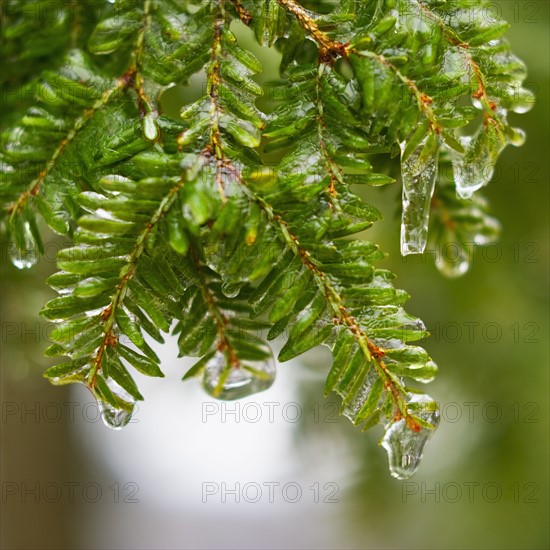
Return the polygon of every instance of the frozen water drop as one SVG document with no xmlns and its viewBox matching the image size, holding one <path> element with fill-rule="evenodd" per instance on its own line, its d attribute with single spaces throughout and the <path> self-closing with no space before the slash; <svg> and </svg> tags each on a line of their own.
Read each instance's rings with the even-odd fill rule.
<svg viewBox="0 0 550 550">
<path fill-rule="evenodd" d="M 483 245 L 487 245 L 493 243 L 497 240 L 501 230 L 501 226 L 499 221 L 492 217 L 485 215 L 484 218 L 484 226 L 477 231 L 473 236 L 473 243 L 478 246 Z"/>
<path fill-rule="evenodd" d="M 465 250 L 456 243 L 451 243 L 455 246 L 447 246 L 447 253 L 441 253 L 436 255 L 435 263 L 438 270 L 445 276 L 452 279 L 457 278 L 465 274 L 470 269 L 470 260 Z M 452 254 L 449 252 L 452 248 L 454 251 Z"/>
<path fill-rule="evenodd" d="M 431 136 L 429 133 L 411 155 L 401 163 L 403 186 L 402 199 L 403 205 L 401 229 L 401 252 L 403 256 L 410 254 L 420 254 L 424 252 L 427 240 L 430 205 L 438 172 L 438 150 L 437 146 L 425 159 L 425 149 Z M 403 141 L 400 145 L 403 157 L 407 143 Z"/>
<path fill-rule="evenodd" d="M 108 427 L 115 430 L 119 430 L 128 424 L 133 414 L 133 410 L 129 411 L 124 409 L 117 409 L 110 404 L 98 400 L 98 407 L 100 411 L 103 422 Z"/>
<path fill-rule="evenodd" d="M 16 242 L 12 244 L 10 252 L 10 258 L 13 265 L 19 269 L 28 269 L 35 265 L 39 259 L 39 255 L 36 243 L 31 231 L 29 221 L 23 221 L 19 230 L 15 236 Z"/>
<path fill-rule="evenodd" d="M 510 110 L 514 112 L 519 114 L 523 114 L 528 112 L 532 109 L 535 104 L 535 97 L 532 91 L 522 88 L 514 87 L 510 89 L 510 97 L 511 103 Z"/>
<path fill-rule="evenodd" d="M 149 113 L 145 115 L 142 121 L 142 130 L 145 138 L 150 141 L 156 141 L 159 136 L 159 129 L 153 113 Z"/>
<path fill-rule="evenodd" d="M 526 134 L 522 129 L 518 128 L 509 128 L 509 138 L 512 145 L 516 147 L 520 147 L 524 145 L 526 140 Z"/>
<path fill-rule="evenodd" d="M 411 364 L 408 376 L 416 380 L 425 384 L 431 383 L 435 378 L 438 369 L 436 364 L 432 361 L 428 361 L 425 365 L 421 365 L 417 367 Z"/>
<path fill-rule="evenodd" d="M 479 99 L 473 98 L 472 99 L 472 104 L 475 108 L 479 110 L 483 110 L 483 104 Z"/>
<path fill-rule="evenodd" d="M 388 454 L 390 474 L 394 477 L 401 480 L 409 479 L 416 471 L 422 458 L 422 452 L 425 444 L 435 430 L 416 425 L 414 429 L 408 426 L 406 420 L 402 419 L 389 425 L 381 443 Z M 424 394 L 412 395 L 408 404 L 411 411 L 418 417 L 436 428 L 439 422 L 439 411 L 437 406 L 430 397 Z"/>
<path fill-rule="evenodd" d="M 393 424 L 387 431 L 382 441 L 382 445 L 388 454 L 390 474 L 394 477 L 401 480 L 409 479 L 416 471 L 420 461 L 422 450 L 427 438 L 424 434 L 420 435 L 409 428 L 404 418 Z"/>
<path fill-rule="evenodd" d="M 222 293 L 228 298 L 232 298 L 237 297 L 243 285 L 243 283 L 223 283 L 221 287 Z"/>
<path fill-rule="evenodd" d="M 225 354 L 218 352 L 206 363 L 203 374 L 202 385 L 205 391 L 214 398 L 225 400 L 236 400 L 266 390 L 274 383 L 276 369 L 274 357 L 269 346 L 265 345 L 263 360 L 249 361 L 244 361 L 238 366 L 228 366 Z"/>
<path fill-rule="evenodd" d="M 453 150 L 449 150 L 451 157 L 457 193 L 460 198 L 467 199 L 471 198 L 474 192 L 487 184 L 493 176 L 496 161 L 507 142 L 500 130 L 494 128 L 482 126 L 474 136 L 464 136 L 460 138 L 465 153 L 461 154 Z"/>
</svg>

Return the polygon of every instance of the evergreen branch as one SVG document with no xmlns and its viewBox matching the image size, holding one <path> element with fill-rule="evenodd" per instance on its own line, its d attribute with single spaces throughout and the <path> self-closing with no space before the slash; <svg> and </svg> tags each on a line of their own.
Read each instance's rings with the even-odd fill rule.
<svg viewBox="0 0 550 550">
<path fill-rule="evenodd" d="M 246 184 L 237 168 L 233 166 L 233 171 L 248 197 L 259 205 L 266 214 L 269 221 L 276 226 L 284 242 L 305 267 L 311 272 L 317 285 L 321 290 L 333 312 L 333 323 L 338 326 L 342 325 L 351 333 L 362 351 L 367 362 L 373 359 L 380 376 L 384 381 L 384 385 L 391 391 L 397 410 L 394 420 L 405 418 L 408 427 L 415 432 L 420 431 L 421 427 L 408 411 L 403 389 L 397 386 L 395 380 L 391 377 L 383 360 L 385 353 L 369 339 L 367 335 L 344 305 L 344 301 L 325 273 L 318 267 L 308 250 L 301 246 L 298 237 L 290 232 L 289 225 L 280 215 L 276 213 L 267 201 L 252 191 Z M 219 315 L 216 314 L 217 323 L 219 328 L 225 323 L 219 321 Z M 212 303 L 211 299 L 207 299 L 208 304 Z"/>
<path fill-rule="evenodd" d="M 472 97 L 476 99 L 481 100 L 485 108 L 484 119 L 486 123 L 490 119 L 496 124 L 501 124 L 495 114 L 495 103 L 489 99 L 486 88 L 483 75 L 479 66 L 468 52 L 470 46 L 467 42 L 462 40 L 454 30 L 445 24 L 444 20 L 433 11 L 425 4 L 418 0 L 413 0 L 418 7 L 424 13 L 441 28 L 445 37 L 451 45 L 455 46 L 470 66 L 475 76 L 478 83 L 478 87 L 476 91 L 472 93 Z"/>
<path fill-rule="evenodd" d="M 40 192 L 40 188 L 46 176 L 50 173 L 65 150 L 74 140 L 78 134 L 97 112 L 108 104 L 119 92 L 127 89 L 133 80 L 135 69 L 132 68 L 122 76 L 118 78 L 113 86 L 103 92 L 102 96 L 89 108 L 84 109 L 82 113 L 75 121 L 71 129 L 57 146 L 43 168 L 29 185 L 28 189 L 25 191 L 10 205 L 8 210 L 11 217 L 12 217 L 22 210 L 30 197 L 34 197 Z"/>
<path fill-rule="evenodd" d="M 200 283 L 200 290 L 208 309 L 217 329 L 218 339 L 217 350 L 222 353 L 227 353 L 228 361 L 230 368 L 240 368 L 240 362 L 237 351 L 232 345 L 227 335 L 227 326 L 229 323 L 229 319 L 218 305 L 214 294 L 207 281 L 200 264 L 197 253 L 192 247 L 190 251 Z"/>
<path fill-rule="evenodd" d="M 338 166 L 331 158 L 324 139 L 324 134 L 327 130 L 327 124 L 323 117 L 323 104 L 321 100 L 321 77 L 328 68 L 326 64 L 320 62 L 318 68 L 316 80 L 316 92 L 317 122 L 317 128 L 319 143 L 325 163 L 326 169 L 330 178 L 330 182 L 328 190 L 328 194 L 331 200 L 337 196 L 337 191 L 336 186 L 343 181 L 342 172 Z"/>
<path fill-rule="evenodd" d="M 170 190 L 162 200 L 146 225 L 137 238 L 133 249 L 129 255 L 127 263 L 120 273 L 120 279 L 115 292 L 109 305 L 104 308 L 100 316 L 103 326 L 103 339 L 93 358 L 92 367 L 88 376 L 88 384 L 91 389 L 95 386 L 97 373 L 101 368 L 101 364 L 105 350 L 116 345 L 117 337 L 113 331 L 117 310 L 123 299 L 129 283 L 134 276 L 141 256 L 144 251 L 147 240 L 162 218 L 167 215 L 175 200 L 178 192 L 184 185 L 183 176 Z"/>
<path fill-rule="evenodd" d="M 240 0 L 231 0 L 238 17 L 245 25 L 250 26 L 253 20 L 252 14 L 245 8 Z"/>
<path fill-rule="evenodd" d="M 382 55 L 367 51 L 353 51 L 353 53 L 359 57 L 363 57 L 376 60 L 382 65 L 389 68 L 394 74 L 409 90 L 416 101 L 420 110 L 428 121 L 430 130 L 432 130 L 438 135 L 441 131 L 441 127 L 431 106 L 433 102 L 429 95 L 421 91 L 413 80 L 402 74 L 396 66 L 390 62 L 387 58 Z"/>
<path fill-rule="evenodd" d="M 347 52 L 346 45 L 340 42 L 331 40 L 323 31 L 321 31 L 315 21 L 303 7 L 293 0 L 276 0 L 286 11 L 294 16 L 300 25 L 306 32 L 320 47 L 320 57 L 328 62 L 333 61 L 339 57 L 347 56 Z"/>
<path fill-rule="evenodd" d="M 280 215 L 276 214 L 268 203 L 260 197 L 255 196 L 254 198 L 266 213 L 270 221 L 278 226 L 281 235 L 287 245 L 307 269 L 313 274 L 316 284 L 322 291 L 334 314 L 333 323 L 338 326 L 342 324 L 353 336 L 368 363 L 373 359 L 380 376 L 384 381 L 385 386 L 390 389 L 398 411 L 397 415 L 394 419 L 405 418 L 408 426 L 414 431 L 420 431 L 420 426 L 408 412 L 407 405 L 402 394 L 402 389 L 398 388 L 393 378 L 389 375 L 388 370 L 383 360 L 385 353 L 371 341 L 344 305 L 344 300 L 330 282 L 328 277 L 316 264 L 308 250 L 301 246 L 298 238 L 289 231 L 287 222 L 282 219 Z"/>
<path fill-rule="evenodd" d="M 207 93 L 210 98 L 210 146 L 216 160 L 216 180 L 222 200 L 225 200 L 225 192 L 223 182 L 222 169 L 224 157 L 222 150 L 221 135 L 219 122 L 221 109 L 218 100 L 219 89 L 222 77 L 220 64 L 222 53 L 222 33 L 224 26 L 224 19 L 225 15 L 221 1 L 216 1 L 216 15 L 214 21 L 214 30 L 212 48 L 211 46 L 212 56 L 211 63 L 208 70 L 208 86 Z"/>
<path fill-rule="evenodd" d="M 258 331 L 267 330 L 267 341 L 286 335 L 278 360 L 286 361 L 322 344 L 330 348 L 334 360 L 326 378 L 325 393 L 336 392 L 342 399 L 340 412 L 365 430 L 381 422 L 392 475 L 403 479 L 415 472 L 424 445 L 439 421 L 437 405 L 428 395 L 406 386 L 405 379 L 429 383 L 438 369 L 424 349 L 408 344 L 427 335 L 423 322 L 404 311 L 407 293 L 393 286 L 393 273 L 375 266 L 384 256 L 377 244 L 352 237 L 382 218 L 377 209 L 351 192 L 355 184 L 384 185 L 396 182 L 391 159 L 400 154 L 402 193 L 401 254 L 422 253 L 427 245 L 455 244 L 459 252 L 497 237 L 498 223 L 490 216 L 486 201 L 474 193 L 491 179 L 497 159 L 507 144 L 521 145 L 525 134 L 507 124 L 507 111 L 526 112 L 533 98 L 522 86 L 526 68 L 501 37 L 508 25 L 496 17 L 485 20 L 475 9 L 466 23 L 464 13 L 474 5 L 489 6 L 485 0 L 331 2 L 319 1 L 314 14 L 294 0 L 214 0 L 192 7 L 178 0 L 105 3 L 100 19 L 82 17 L 83 7 L 71 1 L 59 6 L 59 18 L 36 36 L 42 21 L 26 23 L 24 6 L 18 4 L 7 17 L 14 30 L 0 30 L 9 71 L 3 81 L 37 93 L 37 104 L 29 108 L 27 98 L 10 97 L 3 103 L 14 107 L 2 135 L 0 195 L 7 207 L 1 214 L 14 245 L 12 261 L 19 268 L 30 267 L 44 250 L 37 219 L 39 213 L 50 228 L 73 241 L 57 255 L 58 271 L 47 280 L 61 295 L 47 303 L 40 315 L 58 323 L 45 354 L 69 358 L 44 373 L 54 384 L 83 383 L 94 393 L 106 424 L 118 428 L 127 423 L 136 401 L 143 398 L 127 367 L 150 376 L 163 376 L 159 358 L 146 340 L 147 335 L 162 344 L 173 323 L 180 355 L 199 358 L 184 377 L 200 376 L 204 390 L 215 399 L 234 399 L 269 388 L 276 374 L 273 353 Z M 267 87 L 254 79 L 263 66 L 239 36 L 238 20 L 253 29 L 258 43 L 280 52 L 279 79 L 273 89 L 277 107 L 267 115 L 255 104 Z M 207 88 L 199 99 L 181 107 L 180 118 L 160 112 L 163 92 L 204 71 Z M 438 256 L 438 268 L 451 278 L 467 271 L 468 258 L 453 262 Z M 452 169 L 452 181 L 442 181 L 439 165 Z"/>
<path fill-rule="evenodd" d="M 145 137 L 151 141 L 157 141 L 159 132 L 156 120 L 158 116 L 158 110 L 152 101 L 144 91 L 143 80 L 143 61 L 145 36 L 151 24 L 151 0 L 144 0 L 143 21 L 136 40 L 136 45 L 133 54 L 135 71 L 134 80 L 134 86 L 136 91 L 140 114 L 143 120 L 144 130 Z"/>
</svg>

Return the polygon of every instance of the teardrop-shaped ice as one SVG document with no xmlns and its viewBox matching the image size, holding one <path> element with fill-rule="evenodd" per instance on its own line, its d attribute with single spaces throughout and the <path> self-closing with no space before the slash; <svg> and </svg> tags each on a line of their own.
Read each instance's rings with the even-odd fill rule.
<svg viewBox="0 0 550 550">
<path fill-rule="evenodd" d="M 222 292 L 226 297 L 231 298 L 237 297 L 244 283 L 231 283 L 223 282 L 221 288 Z"/>
<path fill-rule="evenodd" d="M 489 124 L 489 126 L 483 126 L 472 136 L 464 136 L 459 139 L 466 153 L 461 154 L 449 148 L 453 167 L 453 171 L 457 194 L 460 198 L 467 199 L 471 198 L 474 192 L 488 183 L 493 176 L 496 161 L 507 143 L 506 139 L 500 130 Z"/>
<path fill-rule="evenodd" d="M 519 114 L 523 114 L 528 112 L 532 109 L 535 104 L 535 97 L 532 91 L 526 89 L 521 87 L 514 86 L 510 88 L 509 92 L 511 105 L 510 105 L 509 109 L 514 112 Z"/>
<path fill-rule="evenodd" d="M 470 261 L 465 253 L 455 258 L 444 257 L 446 256 L 439 254 L 436 257 L 435 263 L 437 268 L 442 274 L 448 278 L 457 278 L 465 274 L 470 269 Z"/>
<path fill-rule="evenodd" d="M 441 240 L 444 244 L 439 252 L 435 257 L 435 263 L 437 268 L 442 274 L 448 278 L 456 278 L 461 276 L 466 273 L 469 269 L 471 261 L 471 256 L 457 239 L 456 234 L 448 230 L 441 235 Z"/>
<path fill-rule="evenodd" d="M 225 400 L 236 400 L 266 390 L 273 384 L 275 378 L 276 366 L 272 351 L 266 343 L 261 353 L 262 358 L 258 360 L 241 360 L 237 367 L 228 365 L 226 354 L 218 352 L 206 363 L 203 374 L 202 385 L 205 391 L 214 398 Z"/>
<path fill-rule="evenodd" d="M 403 256 L 411 254 L 420 254 L 424 252 L 427 240 L 430 205 L 438 173 L 438 147 L 430 147 L 431 151 L 426 156 L 426 147 L 432 137 L 429 133 L 410 155 L 401 164 L 401 171 L 403 184 L 402 201 L 401 246 L 401 252 Z M 403 159 L 407 142 L 405 141 L 400 144 Z"/>
<path fill-rule="evenodd" d="M 35 265 L 39 259 L 39 254 L 36 243 L 31 231 L 30 225 L 28 221 L 23 221 L 18 229 L 19 230 L 15 237 L 16 242 L 12 243 L 10 251 L 10 259 L 13 265 L 19 269 L 28 269 Z"/>
<path fill-rule="evenodd" d="M 435 429 L 430 429 L 419 425 L 409 426 L 404 418 L 390 424 L 381 442 L 388 454 L 390 474 L 394 477 L 401 480 L 407 479 L 415 473 L 419 465 L 425 443 L 432 435 L 439 422 L 439 410 L 436 403 L 427 394 L 412 394 L 408 403 L 410 411 L 416 416 L 432 425 Z"/>
<path fill-rule="evenodd" d="M 128 424 L 132 417 L 134 410 L 130 411 L 123 409 L 118 409 L 112 406 L 111 404 L 98 400 L 98 407 L 100 411 L 103 422 L 108 427 L 115 430 L 119 430 Z"/>
<path fill-rule="evenodd" d="M 512 145 L 516 147 L 520 147 L 524 145 L 526 140 L 526 132 L 519 128 L 509 128 L 508 134 L 509 140 Z"/>
<path fill-rule="evenodd" d="M 156 141 L 159 136 L 159 129 L 153 113 L 147 113 L 144 117 L 142 121 L 142 130 L 145 138 L 150 141 Z"/>
</svg>

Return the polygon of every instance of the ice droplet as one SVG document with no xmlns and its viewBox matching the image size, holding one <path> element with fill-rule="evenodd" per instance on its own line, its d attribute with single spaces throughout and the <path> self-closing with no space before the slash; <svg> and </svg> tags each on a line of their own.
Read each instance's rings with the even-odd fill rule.
<svg viewBox="0 0 550 550">
<path fill-rule="evenodd" d="M 524 145 L 526 140 L 526 134 L 522 129 L 518 128 L 510 128 L 508 132 L 508 136 L 511 144 L 516 147 L 520 147 Z"/>
<path fill-rule="evenodd" d="M 159 136 L 159 129 L 153 113 L 147 113 L 144 117 L 142 121 L 142 130 L 145 138 L 150 141 L 156 141 Z"/>
<path fill-rule="evenodd" d="M 531 91 L 524 88 L 512 87 L 509 91 L 510 98 L 511 102 L 510 110 L 514 112 L 519 114 L 523 114 L 528 112 L 532 109 L 535 104 L 535 96 Z"/>
<path fill-rule="evenodd" d="M 466 153 L 461 154 L 453 150 L 449 150 L 452 162 L 457 193 L 460 198 L 467 199 L 471 198 L 474 192 L 488 183 L 493 176 L 495 165 L 500 154 L 506 145 L 506 140 L 500 131 L 491 126 L 486 127 L 482 126 L 473 136 L 464 136 L 459 139 Z"/>
<path fill-rule="evenodd" d="M 206 364 L 203 374 L 202 385 L 206 393 L 217 399 L 226 400 L 236 400 L 266 390 L 274 383 L 276 367 L 272 351 L 266 343 L 265 348 L 265 359 L 258 361 L 243 361 L 238 367 L 228 366 L 225 353 L 217 352 Z"/>
<path fill-rule="evenodd" d="M 232 298 L 237 297 L 243 285 L 243 283 L 226 283 L 224 282 L 221 287 L 222 293 L 228 298 Z"/>
<path fill-rule="evenodd" d="M 457 278 L 465 274 L 470 269 L 470 259 L 468 254 L 460 244 L 456 242 L 448 241 L 444 251 L 442 251 L 436 255 L 435 262 L 437 268 L 442 274 L 448 278 Z"/>
<path fill-rule="evenodd" d="M 36 243 L 31 231 L 29 221 L 23 221 L 19 233 L 15 236 L 17 241 L 13 243 L 10 252 L 10 258 L 13 265 L 19 269 L 27 269 L 32 267 L 38 262 L 39 256 Z"/>
<path fill-rule="evenodd" d="M 418 431 L 411 429 L 404 418 L 389 425 L 381 443 L 388 454 L 390 474 L 394 477 L 401 480 L 407 479 L 415 473 L 419 465 L 425 443 L 433 434 L 435 430 L 419 426 Z M 424 394 L 412 394 L 408 404 L 412 412 L 418 417 L 426 421 L 436 428 L 439 422 L 439 410 L 432 398 Z"/>
<path fill-rule="evenodd" d="M 427 158 L 423 158 L 423 152 L 430 135 L 429 133 L 411 155 L 401 163 L 401 169 L 403 185 L 402 199 L 401 252 L 403 256 L 411 254 L 420 254 L 424 252 L 427 240 L 430 203 L 433 193 L 438 172 L 438 147 Z M 403 157 L 407 143 L 403 141 L 400 145 Z"/>
<path fill-rule="evenodd" d="M 104 424 L 108 427 L 115 430 L 119 430 L 128 424 L 133 414 L 133 410 L 129 411 L 124 409 L 118 409 L 112 406 L 111 404 L 98 400 L 98 407 Z"/>
</svg>

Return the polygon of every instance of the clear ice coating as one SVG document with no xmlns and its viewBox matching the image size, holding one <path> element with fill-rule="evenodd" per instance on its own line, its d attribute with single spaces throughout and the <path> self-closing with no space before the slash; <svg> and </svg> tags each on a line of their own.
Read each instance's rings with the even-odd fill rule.
<svg viewBox="0 0 550 550">
<path fill-rule="evenodd" d="M 460 198 L 467 199 L 471 198 L 474 192 L 487 184 L 493 176 L 495 166 L 498 158 L 507 143 L 502 133 L 491 126 L 486 127 L 482 126 L 473 136 L 464 136 L 460 137 L 461 144 L 465 150 L 464 155 L 450 149 L 450 151 L 457 194 Z"/>
<path fill-rule="evenodd" d="M 420 426 L 418 432 L 408 427 L 404 418 L 389 425 L 381 444 L 387 452 L 389 461 L 389 468 L 392 476 L 401 480 L 407 479 L 415 473 L 419 465 L 425 443 L 433 435 L 434 430 Z M 436 428 L 439 422 L 440 414 L 437 405 L 432 398 L 425 394 L 410 394 L 409 405 L 411 412 Z"/>
<path fill-rule="evenodd" d="M 374 368 L 371 368 L 366 374 L 361 387 L 354 395 L 352 399 L 343 407 L 341 414 L 353 422 L 354 422 L 357 415 L 365 403 L 371 391 L 372 386 L 379 376 Z"/>
<path fill-rule="evenodd" d="M 403 184 L 402 201 L 401 248 L 401 255 L 418 254 L 423 253 L 426 247 L 431 198 L 433 194 L 438 172 L 438 148 L 425 159 L 422 153 L 431 134 L 428 134 L 411 155 L 401 163 L 401 171 Z M 402 158 L 407 143 L 402 141 L 401 146 Z"/>
<path fill-rule="evenodd" d="M 205 391 L 214 398 L 224 400 L 233 400 L 243 398 L 268 389 L 274 382 L 276 370 L 276 364 L 271 349 L 265 343 L 264 357 L 260 360 L 242 360 L 238 367 L 229 367 L 224 353 L 218 352 L 206 363 L 203 374 L 202 385 Z"/>
<path fill-rule="evenodd" d="M 19 269 L 28 269 L 35 265 L 38 261 L 39 257 L 39 253 L 28 221 L 23 221 L 19 241 L 12 243 L 10 253 L 10 260 L 15 267 Z"/>
<path fill-rule="evenodd" d="M 104 424 L 108 427 L 115 430 L 120 430 L 129 423 L 134 411 L 130 411 L 123 409 L 118 409 L 112 406 L 111 404 L 98 400 L 98 407 Z"/>
</svg>

